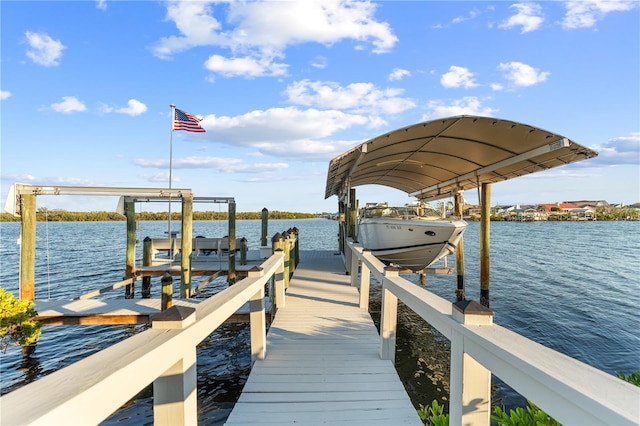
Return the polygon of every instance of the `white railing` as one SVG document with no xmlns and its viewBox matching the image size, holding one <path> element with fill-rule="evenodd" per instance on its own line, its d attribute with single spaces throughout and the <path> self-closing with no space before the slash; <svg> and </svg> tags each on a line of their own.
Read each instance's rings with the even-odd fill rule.
<svg viewBox="0 0 640 426">
<path fill-rule="evenodd" d="M 450 425 L 490 425 L 491 374 L 495 375 L 557 420 L 563 424 L 640 425 L 640 388 L 532 341 L 493 323 L 493 313 L 475 302 L 452 303 L 400 277 L 396 269 L 386 268 L 384 264 L 356 243 L 349 241 L 346 256 L 353 286 L 358 286 L 358 266 L 360 266 L 360 308 L 368 308 L 370 273 L 383 285 L 380 328 L 381 341 L 380 354 L 383 359 L 394 360 L 397 319 L 397 304 L 399 299 L 451 341 Z"/>
<path fill-rule="evenodd" d="M 246 303 L 250 304 L 250 332 L 252 360 L 264 359 L 266 351 L 266 329 L 264 295 L 265 284 L 275 276 L 275 302 L 277 307 L 284 307 L 284 253 L 276 252 L 259 267 L 249 272 L 248 277 L 200 303 L 194 308 L 175 306 L 154 318 L 151 328 L 0 398 L 0 425 L 42 425 L 99 424 L 148 385 L 153 382 L 155 424 L 197 424 L 197 407 L 196 346 Z"/>
</svg>

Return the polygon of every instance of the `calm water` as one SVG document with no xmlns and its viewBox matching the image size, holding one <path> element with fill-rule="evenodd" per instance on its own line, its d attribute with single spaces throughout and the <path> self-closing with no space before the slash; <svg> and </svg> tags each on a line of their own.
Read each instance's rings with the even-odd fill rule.
<svg viewBox="0 0 640 426">
<path fill-rule="evenodd" d="M 493 222 L 491 226 L 491 306 L 497 323 L 536 341 L 611 374 L 620 371 L 627 373 L 640 370 L 640 338 L 638 316 L 640 301 L 640 222 L 578 222 L 507 223 Z M 78 223 L 38 223 L 37 240 L 36 299 L 64 299 L 120 281 L 124 270 L 126 227 L 125 222 L 82 222 Z M 66 326 L 45 328 L 35 354 L 24 360 L 19 349 L 13 347 L 1 356 L 1 389 L 5 393 L 79 360 L 142 330 L 146 326 Z M 248 327 L 242 323 L 222 326 L 198 347 L 198 391 L 200 424 L 221 424 L 226 419 L 249 373 L 250 358 Z M 445 398 L 448 391 L 448 342 L 412 313 L 400 310 L 397 366 L 415 404 Z M 323 219 L 302 220 L 273 220 L 269 222 L 269 235 L 294 227 L 300 230 L 301 250 L 337 250 L 337 222 Z M 19 223 L 0 223 L 0 286 L 18 294 Z M 147 388 L 103 424 L 134 425 L 152 423 L 152 391 Z M 479 299 L 478 223 L 470 223 L 465 238 L 466 291 L 468 299 Z M 428 290 L 453 301 L 456 276 L 427 276 Z M 259 247 L 260 221 L 237 221 L 237 237 L 247 237 L 250 249 Z M 194 221 L 194 235 L 222 236 L 227 234 L 226 221 Z M 140 242 L 145 236 L 160 237 L 166 229 L 166 222 L 140 222 L 137 236 Z M 495 396 L 509 406 L 522 405 L 522 399 L 501 384 Z M 208 287 L 199 297 L 206 297 L 227 286 L 222 280 Z M 375 320 L 379 308 L 379 294 L 374 291 L 370 307 Z M 121 299 L 124 289 L 119 289 L 100 297 Z M 153 281 L 152 297 L 159 297 L 159 282 Z M 180 229 L 176 221 L 171 229 Z M 406 277 L 417 282 L 416 276 Z M 141 256 L 140 244 L 136 255 Z"/>
</svg>

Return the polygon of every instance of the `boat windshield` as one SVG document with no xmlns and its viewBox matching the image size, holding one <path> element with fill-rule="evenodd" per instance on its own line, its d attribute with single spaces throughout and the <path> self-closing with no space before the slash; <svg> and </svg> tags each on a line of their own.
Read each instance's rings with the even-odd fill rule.
<svg viewBox="0 0 640 426">
<path fill-rule="evenodd" d="M 423 217 L 435 219 L 441 217 L 437 211 L 429 206 L 419 205 L 409 205 L 401 207 L 392 207 L 382 204 L 376 205 L 367 205 L 361 214 L 363 218 L 374 218 L 378 217 L 395 218 L 412 218 Z"/>
</svg>

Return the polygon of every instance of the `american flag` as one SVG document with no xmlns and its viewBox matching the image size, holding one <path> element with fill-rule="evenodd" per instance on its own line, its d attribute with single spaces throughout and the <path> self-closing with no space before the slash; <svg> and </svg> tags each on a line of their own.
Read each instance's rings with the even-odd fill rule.
<svg viewBox="0 0 640 426">
<path fill-rule="evenodd" d="M 207 131 L 198 123 L 202 120 L 195 116 L 175 108 L 175 111 L 173 123 L 172 130 L 183 130 L 193 132 L 203 132 Z"/>
</svg>

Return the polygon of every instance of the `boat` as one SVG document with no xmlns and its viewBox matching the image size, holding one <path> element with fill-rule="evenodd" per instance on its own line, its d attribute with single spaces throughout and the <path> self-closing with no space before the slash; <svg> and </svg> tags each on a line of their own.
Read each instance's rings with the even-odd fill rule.
<svg viewBox="0 0 640 426">
<path fill-rule="evenodd" d="M 385 263 L 399 266 L 416 272 L 421 271 L 446 256 L 455 252 L 456 246 L 466 228 L 467 224 L 464 220 L 453 218 L 444 218 L 439 212 L 428 205 L 419 202 L 408 204 L 402 207 L 391 207 L 386 203 L 367 203 L 360 213 L 358 220 L 358 241 L 364 249 L 370 250 L 372 254 Z"/>
</svg>

